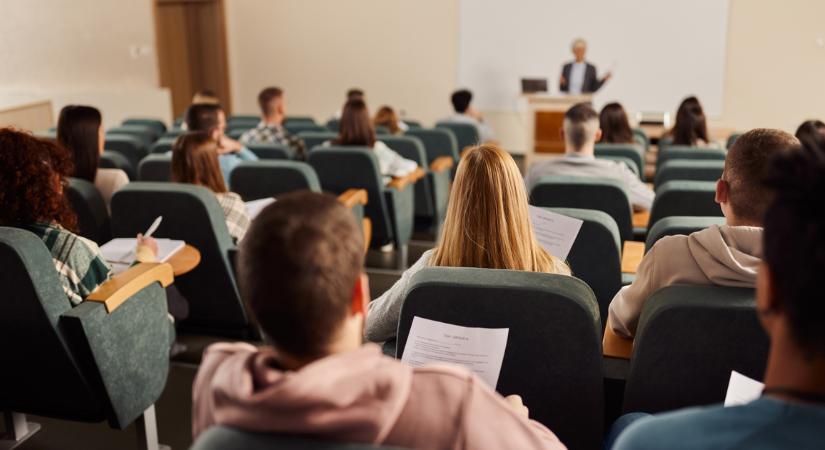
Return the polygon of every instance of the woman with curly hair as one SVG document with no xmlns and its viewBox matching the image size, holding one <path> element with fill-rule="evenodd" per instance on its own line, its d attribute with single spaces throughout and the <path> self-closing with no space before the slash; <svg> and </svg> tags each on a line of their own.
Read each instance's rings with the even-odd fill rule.
<svg viewBox="0 0 825 450">
<path fill-rule="evenodd" d="M 51 254 L 54 265 L 60 277 L 64 291 L 72 305 L 77 305 L 111 276 L 111 269 L 104 260 L 96 244 L 73 233 L 77 225 L 77 220 L 64 193 L 66 175 L 73 170 L 71 154 L 64 148 L 48 140 L 35 138 L 30 134 L 4 127 L 0 132 L 0 226 L 23 228 L 32 232 L 42 239 Z M 137 261 L 154 261 L 157 248 L 154 240 L 138 235 Z"/>
</svg>

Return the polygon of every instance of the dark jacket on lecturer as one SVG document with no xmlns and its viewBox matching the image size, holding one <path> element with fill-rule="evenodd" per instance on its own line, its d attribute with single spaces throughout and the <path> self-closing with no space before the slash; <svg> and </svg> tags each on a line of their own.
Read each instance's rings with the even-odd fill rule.
<svg viewBox="0 0 825 450">
<path fill-rule="evenodd" d="M 604 84 L 605 80 L 597 78 L 597 74 L 596 67 L 590 63 L 586 63 L 586 67 L 582 89 L 582 93 L 592 93 L 597 91 Z M 564 65 L 562 71 L 562 76 L 564 77 L 565 83 L 560 83 L 560 91 L 565 92 L 569 91 L 570 74 L 572 70 L 572 62 Z"/>
</svg>

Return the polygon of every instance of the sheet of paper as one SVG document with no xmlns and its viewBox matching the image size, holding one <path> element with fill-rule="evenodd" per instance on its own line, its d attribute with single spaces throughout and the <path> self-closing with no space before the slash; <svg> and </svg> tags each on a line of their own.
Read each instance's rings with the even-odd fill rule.
<svg viewBox="0 0 825 450">
<path fill-rule="evenodd" d="M 419 317 L 414 317 L 401 360 L 415 368 L 432 363 L 450 363 L 463 366 L 476 374 L 491 387 L 495 389 L 500 373 L 509 333 L 509 328 L 496 329 L 465 327 L 430 320 Z"/>
<path fill-rule="evenodd" d="M 760 397 L 764 388 L 764 384 L 732 370 L 724 404 L 725 407 L 742 405 L 750 402 Z"/>
<path fill-rule="evenodd" d="M 580 230 L 584 220 L 569 217 L 537 207 L 531 206 L 529 208 L 530 216 L 534 231 L 537 240 L 548 253 L 562 260 L 566 260 Z"/>
<path fill-rule="evenodd" d="M 264 208 L 274 202 L 275 202 L 275 198 L 265 198 L 251 201 L 245 203 L 248 215 L 251 220 L 255 218 Z"/>
<path fill-rule="evenodd" d="M 115 272 L 123 265 L 127 268 L 134 262 L 135 256 L 135 250 L 137 242 L 136 238 L 118 238 L 110 241 L 100 247 L 101 253 L 106 261 L 112 265 Z M 181 240 L 176 240 L 156 238 L 158 249 L 157 260 L 161 262 L 165 262 L 172 256 L 184 247 L 185 242 Z"/>
</svg>

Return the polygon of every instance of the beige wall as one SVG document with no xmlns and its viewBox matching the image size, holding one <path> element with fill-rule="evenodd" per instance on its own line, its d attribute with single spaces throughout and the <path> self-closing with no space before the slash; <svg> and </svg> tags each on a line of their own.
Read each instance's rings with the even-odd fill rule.
<svg viewBox="0 0 825 450">
<path fill-rule="evenodd" d="M 816 117 L 825 120 L 825 41 L 816 41 L 825 38 L 825 0 L 731 0 L 723 116 L 720 122 L 739 129 L 758 127 L 779 127 L 792 132 L 804 120 Z"/>
<path fill-rule="evenodd" d="M 158 88 L 157 62 L 154 50 L 154 29 L 152 11 L 152 0 L 0 0 L 0 62 L 0 107 L 35 100 L 52 100 L 56 112 L 67 103 L 83 103 L 92 104 L 102 109 L 106 126 L 113 125 L 129 115 L 153 115 L 169 120 L 170 104 L 168 92 Z"/>
<path fill-rule="evenodd" d="M 457 0 L 352 0 L 340 1 L 318 0 L 283 1 L 255 0 L 228 0 L 226 6 L 232 86 L 235 112 L 254 113 L 258 111 L 255 100 L 259 90 L 266 85 L 276 85 L 286 89 L 290 114 L 311 114 L 318 120 L 325 120 L 342 106 L 346 89 L 353 87 L 364 88 L 371 108 L 387 103 L 405 111 L 408 117 L 431 123 L 450 111 L 448 96 L 454 86 L 457 63 Z"/>
</svg>

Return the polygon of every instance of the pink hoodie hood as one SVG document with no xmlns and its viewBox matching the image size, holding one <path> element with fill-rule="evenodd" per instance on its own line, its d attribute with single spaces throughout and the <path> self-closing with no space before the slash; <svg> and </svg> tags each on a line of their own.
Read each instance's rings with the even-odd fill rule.
<svg viewBox="0 0 825 450">
<path fill-rule="evenodd" d="M 713 225 L 707 229 L 690 235 L 687 242 L 689 251 L 696 262 L 697 266 L 712 284 L 739 287 L 754 287 L 757 269 L 762 257 L 762 228 L 745 226 L 721 226 Z"/>
<path fill-rule="evenodd" d="M 380 443 L 392 429 L 407 401 L 412 381 L 412 368 L 384 359 L 378 345 L 366 345 L 356 350 L 323 358 L 295 371 L 285 371 L 277 368 L 277 354 L 271 349 L 262 351 L 248 344 L 240 343 L 232 344 L 227 343 L 210 346 L 206 351 L 194 386 L 193 434 L 196 436 L 214 423 L 240 427 L 254 431 L 296 434 L 309 434 L 322 438 L 326 436 L 349 442 Z M 211 411 L 209 415 L 198 412 Z"/>
</svg>

